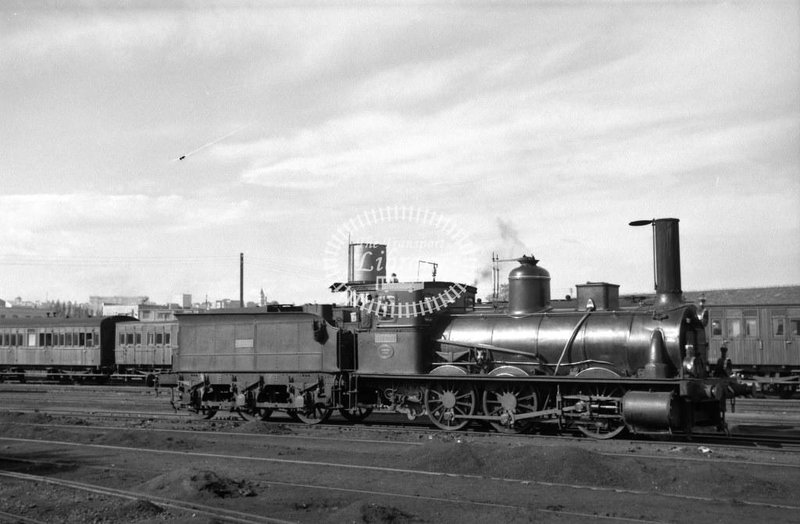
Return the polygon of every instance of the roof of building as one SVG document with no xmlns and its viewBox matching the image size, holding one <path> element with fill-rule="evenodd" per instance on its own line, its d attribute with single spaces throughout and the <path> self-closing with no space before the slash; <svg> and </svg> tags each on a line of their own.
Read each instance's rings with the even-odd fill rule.
<svg viewBox="0 0 800 524">
<path fill-rule="evenodd" d="M 794 286 L 784 286 L 753 288 L 713 290 L 684 292 L 685 299 L 690 302 L 695 302 L 704 297 L 707 305 L 769 305 L 792 304 L 800 304 L 800 285 Z"/>
</svg>

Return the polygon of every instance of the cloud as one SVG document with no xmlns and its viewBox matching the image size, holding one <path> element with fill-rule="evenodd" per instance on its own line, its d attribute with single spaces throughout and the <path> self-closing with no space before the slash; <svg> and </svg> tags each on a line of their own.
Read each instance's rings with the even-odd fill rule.
<svg viewBox="0 0 800 524">
<path fill-rule="evenodd" d="M 113 251 L 110 246 L 120 242 L 127 242 L 131 245 L 149 245 L 155 250 L 160 238 L 168 238 L 173 235 L 197 234 L 212 229 L 269 223 L 284 215 L 280 210 L 259 208 L 249 201 L 228 202 L 223 200 L 194 200 L 183 196 L 109 195 L 93 193 L 0 195 L 0 206 L 4 211 L 3 225 L 0 229 L 0 240 L 6 252 L 12 254 L 55 253 L 85 255 L 87 251 L 96 254 Z"/>
</svg>

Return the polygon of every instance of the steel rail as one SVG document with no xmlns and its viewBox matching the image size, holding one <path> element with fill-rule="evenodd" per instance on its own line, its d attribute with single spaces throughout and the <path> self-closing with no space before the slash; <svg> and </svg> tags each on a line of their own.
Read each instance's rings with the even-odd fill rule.
<svg viewBox="0 0 800 524">
<path fill-rule="evenodd" d="M 47 524 L 46 522 L 37 520 L 24 516 L 3 511 L 0 511 L 0 522 L 10 522 L 16 524 L 22 523 L 23 524 Z"/>
</svg>

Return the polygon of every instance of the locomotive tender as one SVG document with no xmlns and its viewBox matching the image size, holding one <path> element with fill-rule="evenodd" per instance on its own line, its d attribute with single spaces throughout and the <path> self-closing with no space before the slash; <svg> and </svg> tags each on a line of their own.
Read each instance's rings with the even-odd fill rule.
<svg viewBox="0 0 800 524">
<path fill-rule="evenodd" d="M 310 424 L 325 421 L 335 409 L 350 421 L 362 420 L 374 410 L 406 414 L 410 419 L 424 414 L 439 428 L 452 431 L 478 420 L 506 432 L 552 429 L 581 432 L 595 438 L 611 438 L 626 429 L 639 433 L 692 432 L 701 428 L 724 429 L 726 380 L 709 377 L 705 324 L 694 305 L 684 303 L 681 290 L 678 219 L 654 219 L 630 225 L 652 225 L 654 234 L 657 302 L 654 306 L 631 309 L 618 308 L 617 286 L 601 283 L 578 286 L 578 310 L 554 310 L 550 302 L 549 273 L 532 257 L 523 257 L 509 275 L 509 302 L 506 312 L 475 304 L 475 287 L 449 282 L 386 282 L 384 274 L 332 286 L 332 290 L 347 292 L 346 305 L 307 305 L 300 310 L 271 313 L 249 309 L 178 315 L 179 343 L 172 357 L 179 403 L 211 416 L 222 411 L 266 418 L 277 409 Z"/>
</svg>

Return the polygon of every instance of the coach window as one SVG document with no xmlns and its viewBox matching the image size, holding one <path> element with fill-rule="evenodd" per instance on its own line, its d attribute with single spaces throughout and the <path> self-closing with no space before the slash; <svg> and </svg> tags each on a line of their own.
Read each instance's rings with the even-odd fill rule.
<svg viewBox="0 0 800 524">
<path fill-rule="evenodd" d="M 165 340 L 164 339 L 165 345 L 170 345 L 171 343 L 171 333 L 168 332 L 164 334 Z"/>
<path fill-rule="evenodd" d="M 800 319 L 791 319 L 789 320 L 790 324 L 790 334 L 795 337 L 797 337 L 800 333 Z"/>
<path fill-rule="evenodd" d="M 45 333 L 45 342 L 44 346 L 48 347 L 52 347 L 53 345 L 53 334 L 51 333 Z"/>
<path fill-rule="evenodd" d="M 147 335 L 147 345 L 151 346 L 154 345 L 154 333 L 152 332 L 148 332 Z"/>
<path fill-rule="evenodd" d="M 137 345 L 141 345 L 142 341 L 142 337 L 141 332 L 137 332 L 135 335 L 135 342 Z"/>
<path fill-rule="evenodd" d="M 89 347 L 93 346 L 93 333 L 91 332 L 87 332 L 86 335 L 86 346 Z"/>
<path fill-rule="evenodd" d="M 758 314 L 757 310 L 744 310 L 744 333 L 746 337 L 759 337 L 758 320 Z"/>
<path fill-rule="evenodd" d="M 156 345 L 162 345 L 163 341 L 163 334 L 161 333 L 157 333 L 156 336 Z"/>
<path fill-rule="evenodd" d="M 63 332 L 58 334 L 59 340 L 58 345 L 61 346 L 65 346 L 65 332 L 64 334 Z"/>
<path fill-rule="evenodd" d="M 126 336 L 126 344 L 129 345 L 133 345 L 134 341 L 134 334 L 132 333 L 127 333 Z"/>
<path fill-rule="evenodd" d="M 67 333 L 66 334 L 66 338 L 65 340 L 66 346 L 70 346 L 69 347 L 73 346 L 73 339 L 72 334 L 73 333 L 69 332 Z"/>
<path fill-rule="evenodd" d="M 125 334 L 121 332 L 119 334 L 119 340 L 118 344 L 121 346 L 125 345 Z"/>
<path fill-rule="evenodd" d="M 737 338 L 742 336 L 742 330 L 741 319 L 726 319 L 726 332 L 728 338 Z"/>
<path fill-rule="evenodd" d="M 715 319 L 711 321 L 711 335 L 713 336 L 717 336 L 721 337 L 722 335 L 722 324 L 720 320 L 719 319 Z"/>
<path fill-rule="evenodd" d="M 27 332 L 28 337 L 27 344 L 28 347 L 35 347 L 36 345 L 36 334 L 35 330 L 31 329 L 30 328 Z"/>
<path fill-rule="evenodd" d="M 785 317 L 777 317 L 773 316 L 772 321 L 772 330 L 773 336 L 778 337 L 783 337 L 785 333 Z"/>
</svg>

